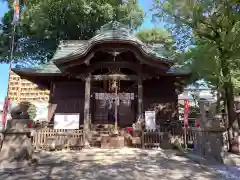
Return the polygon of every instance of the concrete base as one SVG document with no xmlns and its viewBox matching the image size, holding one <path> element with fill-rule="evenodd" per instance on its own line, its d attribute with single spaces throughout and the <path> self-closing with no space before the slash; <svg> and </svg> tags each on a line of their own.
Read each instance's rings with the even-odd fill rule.
<svg viewBox="0 0 240 180">
<path fill-rule="evenodd" d="M 121 148 L 125 147 L 124 144 L 124 137 L 122 136 L 103 136 L 101 140 L 101 148 L 108 148 L 106 149 L 113 148 Z"/>
</svg>

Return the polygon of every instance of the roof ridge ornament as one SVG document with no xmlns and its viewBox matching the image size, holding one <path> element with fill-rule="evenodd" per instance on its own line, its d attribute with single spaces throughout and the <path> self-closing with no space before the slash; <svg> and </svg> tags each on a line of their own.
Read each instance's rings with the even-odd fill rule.
<svg viewBox="0 0 240 180">
<path fill-rule="evenodd" d="M 97 30 L 96 34 L 105 33 L 103 32 L 112 31 L 122 31 L 128 33 L 132 32 L 131 31 L 128 25 L 123 24 L 118 21 L 114 20 L 115 21 L 111 21 L 107 23 L 102 26 L 101 26 L 99 30 Z"/>
</svg>

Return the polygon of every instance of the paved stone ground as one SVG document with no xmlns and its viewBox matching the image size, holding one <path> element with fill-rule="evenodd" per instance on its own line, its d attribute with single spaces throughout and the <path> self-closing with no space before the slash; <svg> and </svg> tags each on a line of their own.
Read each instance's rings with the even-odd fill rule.
<svg viewBox="0 0 240 180">
<path fill-rule="evenodd" d="M 81 151 L 59 152 L 41 152 L 39 155 L 40 159 L 38 165 L 34 166 L 9 170 L 5 169 L 0 171 L 0 180 L 24 180 L 28 179 L 37 180 L 51 180 L 55 179 L 66 180 L 138 180 L 155 180 L 159 179 L 164 180 L 219 180 L 223 179 L 210 167 L 203 167 L 182 156 L 177 156 L 174 151 L 151 150 L 131 149 L 125 148 L 123 149 L 116 149 L 112 150 L 100 149 L 85 149 Z"/>
</svg>

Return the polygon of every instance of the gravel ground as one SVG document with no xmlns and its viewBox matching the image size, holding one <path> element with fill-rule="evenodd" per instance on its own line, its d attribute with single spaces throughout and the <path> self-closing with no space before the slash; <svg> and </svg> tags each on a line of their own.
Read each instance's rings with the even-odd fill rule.
<svg viewBox="0 0 240 180">
<path fill-rule="evenodd" d="M 229 172 L 233 176 L 232 168 L 225 170 L 220 166 L 201 166 L 185 157 L 176 155 L 174 151 L 150 150 L 133 149 L 126 148 L 122 149 L 114 149 L 110 150 L 102 149 L 86 149 L 77 152 L 73 151 L 69 152 L 39 152 L 39 163 L 35 166 L 18 167 L 12 168 L 9 164 L 7 168 L 0 170 L 0 180 L 24 180 L 28 179 L 39 180 L 51 180 L 55 179 L 70 180 L 114 180 L 155 180 L 159 179 L 164 180 L 223 180 L 227 179 L 224 172 Z M 236 180 L 232 176 L 229 180 Z"/>
<path fill-rule="evenodd" d="M 212 167 L 214 168 L 212 169 L 214 169 L 224 177 L 224 179 L 229 180 L 239 180 L 240 178 L 240 167 L 238 166 L 234 166 L 220 165 L 216 165 Z"/>
</svg>

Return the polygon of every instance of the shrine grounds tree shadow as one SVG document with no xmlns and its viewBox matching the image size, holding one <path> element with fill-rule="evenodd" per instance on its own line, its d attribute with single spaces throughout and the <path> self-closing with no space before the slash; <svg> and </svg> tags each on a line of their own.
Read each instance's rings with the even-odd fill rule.
<svg viewBox="0 0 240 180">
<path fill-rule="evenodd" d="M 185 157 L 177 156 L 172 153 L 162 153 L 161 151 L 157 151 L 134 149 L 132 155 L 121 153 L 123 154 L 118 153 L 118 150 L 104 150 L 99 149 L 97 152 L 89 150 L 77 152 L 68 152 L 40 153 L 40 160 L 38 165 L 24 168 L 20 168 L 11 172 L 7 170 L 0 172 L 0 179 L 9 180 L 15 180 L 36 179 L 40 180 L 51 179 L 57 179 L 72 180 L 76 179 L 93 180 L 144 180 L 169 179 L 181 180 L 192 179 L 196 180 L 201 179 L 213 180 L 218 179 L 222 179 L 213 170 L 201 167 Z M 113 155 L 115 160 L 112 160 Z"/>
</svg>

